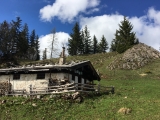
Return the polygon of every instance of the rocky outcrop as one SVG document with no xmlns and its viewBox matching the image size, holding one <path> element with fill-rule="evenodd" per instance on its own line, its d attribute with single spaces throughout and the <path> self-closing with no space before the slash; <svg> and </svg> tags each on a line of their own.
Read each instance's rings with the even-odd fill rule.
<svg viewBox="0 0 160 120">
<path fill-rule="evenodd" d="M 144 43 L 140 43 L 136 45 L 129 49 L 124 53 L 123 53 L 122 57 L 118 58 L 117 58 L 109 64 L 108 68 L 111 70 L 112 70 L 116 68 L 125 69 L 135 69 L 140 68 L 144 66 L 148 63 L 158 58 L 160 58 L 160 52 L 157 50 L 151 47 L 144 44 Z"/>
</svg>

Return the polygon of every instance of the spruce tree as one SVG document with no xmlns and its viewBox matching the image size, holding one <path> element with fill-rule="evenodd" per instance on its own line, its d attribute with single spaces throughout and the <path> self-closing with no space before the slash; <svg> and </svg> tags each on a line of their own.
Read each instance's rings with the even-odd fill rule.
<svg viewBox="0 0 160 120">
<path fill-rule="evenodd" d="M 39 47 L 39 37 L 40 36 L 36 35 L 35 44 L 36 55 L 36 59 L 34 60 L 40 60 L 40 56 L 39 49 L 40 45 Z"/>
<path fill-rule="evenodd" d="M 7 22 L 6 19 L 4 22 L 0 23 L 0 56 L 4 58 L 4 60 L 14 60 L 14 62 L 17 58 L 22 59 L 30 58 L 30 57 L 32 54 L 35 58 L 34 54 L 36 49 L 37 52 L 39 48 L 36 48 L 36 45 L 39 44 L 38 41 L 35 40 L 36 38 L 35 30 L 33 30 L 31 35 L 29 37 L 29 32 L 28 25 L 25 23 L 22 27 L 22 21 L 19 16 L 18 18 L 17 16 L 16 20 L 12 20 L 11 22 Z M 31 40 L 30 44 L 29 41 L 29 40 Z M 30 45 L 30 49 L 29 47 Z"/>
<path fill-rule="evenodd" d="M 36 47 L 39 47 L 37 45 L 39 44 L 35 45 L 37 44 L 35 43 L 39 41 L 36 41 L 36 36 L 37 36 L 34 29 L 33 31 L 32 29 L 30 36 L 30 41 L 29 45 L 28 54 L 29 59 L 34 60 L 38 59 L 37 58 L 37 54 L 38 50 L 37 52 Z"/>
<path fill-rule="evenodd" d="M 80 53 L 79 44 L 81 40 L 81 35 L 78 22 L 76 22 L 72 30 L 74 32 L 70 34 L 70 38 L 68 40 L 68 51 L 69 55 L 72 55 L 70 56 L 75 55 L 76 55 Z"/>
<path fill-rule="evenodd" d="M 134 45 L 139 43 L 138 39 L 136 37 L 134 32 L 132 32 L 133 26 L 126 18 L 125 16 L 123 22 L 122 20 L 120 25 L 119 23 L 119 30 L 116 30 L 115 37 L 116 38 L 112 40 L 114 41 L 112 41 L 110 50 L 113 51 L 117 51 L 118 53 L 122 53 L 126 51 L 128 49 Z"/>
<path fill-rule="evenodd" d="M 98 52 L 98 42 L 96 36 L 94 34 L 93 39 L 93 46 L 92 48 L 93 50 L 92 49 L 93 53 L 94 54 Z"/>
<path fill-rule="evenodd" d="M 11 52 L 12 48 L 13 44 L 12 46 L 13 42 L 12 41 L 12 37 L 10 33 L 10 24 L 6 21 L 4 21 L 4 22 L 0 24 L 0 50 L 1 56 L 5 57 L 6 60 L 8 58 L 9 60 L 9 55 L 12 51 Z"/>
<path fill-rule="evenodd" d="M 35 30 L 32 30 L 30 36 L 30 46 L 32 49 L 35 45 L 35 41 L 36 35 Z"/>
<path fill-rule="evenodd" d="M 21 32 L 20 33 L 20 39 L 18 43 L 18 46 L 17 46 L 19 50 L 18 53 L 20 57 L 25 58 L 26 58 L 27 51 L 29 46 L 28 43 L 29 45 L 29 34 L 28 25 L 25 23 L 23 27 Z"/>
<path fill-rule="evenodd" d="M 105 37 L 103 36 L 105 35 L 103 35 L 99 44 L 99 52 L 104 52 L 102 53 L 106 52 L 106 51 L 108 48 L 108 43 Z"/>
<path fill-rule="evenodd" d="M 13 52 L 11 53 L 18 54 L 19 54 L 21 45 L 21 32 L 22 24 L 21 26 L 22 20 L 19 18 L 21 17 L 17 17 L 15 22 L 13 19 L 11 24 L 12 26 L 11 30 L 12 32 L 12 39 L 14 44 L 13 45 L 12 50 Z"/>
<path fill-rule="evenodd" d="M 81 33 L 81 37 L 78 43 L 78 53 L 80 54 L 84 54 L 84 33 L 82 29 Z"/>
<path fill-rule="evenodd" d="M 84 33 L 84 54 L 90 54 L 92 50 L 90 49 L 92 49 L 91 46 L 91 40 L 90 33 L 87 27 L 88 26 L 85 26 Z"/>
</svg>

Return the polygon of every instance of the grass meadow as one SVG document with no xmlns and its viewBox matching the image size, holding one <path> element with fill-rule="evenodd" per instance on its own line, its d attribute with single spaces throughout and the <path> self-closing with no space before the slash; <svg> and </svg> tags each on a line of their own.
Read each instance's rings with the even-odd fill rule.
<svg viewBox="0 0 160 120">
<path fill-rule="evenodd" d="M 105 93 L 98 95 L 91 95 L 87 97 L 84 97 L 84 101 L 81 103 L 77 103 L 73 101 L 61 99 L 57 96 L 57 97 L 50 98 L 49 96 L 45 96 L 40 99 L 35 99 L 20 97 L 0 97 L 0 119 L 3 120 L 160 120 L 160 59 L 155 60 L 144 67 L 140 69 L 134 70 L 115 70 L 111 71 L 107 69 L 107 65 L 118 55 L 109 53 L 107 54 L 99 54 L 87 56 L 77 56 L 73 58 L 68 56 L 68 60 L 74 59 L 77 60 L 90 60 L 95 68 L 99 69 L 102 80 L 101 80 L 100 84 L 104 86 L 115 86 L 115 94 L 105 94 Z M 128 114 L 118 112 L 120 108 L 128 108 L 131 110 Z M 5 104 L 1 102 L 5 100 Z M 140 74 L 146 74 L 143 76 Z"/>
</svg>

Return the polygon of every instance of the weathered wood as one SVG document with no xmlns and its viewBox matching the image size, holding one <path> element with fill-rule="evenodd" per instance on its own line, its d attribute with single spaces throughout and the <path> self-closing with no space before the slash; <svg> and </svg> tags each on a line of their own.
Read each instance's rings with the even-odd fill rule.
<svg viewBox="0 0 160 120">
<path fill-rule="evenodd" d="M 11 92 L 11 85 L 12 87 L 11 82 L 10 84 L 7 80 L 7 82 L 0 82 L 0 95 L 3 95 L 7 93 L 7 94 Z"/>
<path fill-rule="evenodd" d="M 21 93 L 22 94 L 26 93 L 26 89 L 17 89 L 11 92 L 18 94 L 16 93 Z"/>
<path fill-rule="evenodd" d="M 24 90 L 26 89 L 22 89 L 14 90 L 15 91 L 11 94 L 9 95 L 19 95 L 17 96 L 24 95 L 28 95 L 26 96 L 30 95 L 28 96 L 32 95 L 51 94 L 56 94 L 77 92 L 82 92 L 86 93 L 93 92 L 108 91 L 112 91 L 110 92 L 114 93 L 114 87 L 107 87 L 99 85 L 91 84 L 74 83 L 73 83 L 68 84 L 55 86 L 43 87 L 34 87 L 30 86 L 30 92 L 28 93 Z M 98 90 L 95 88 L 100 87 L 100 91 L 96 91 Z M 1 88 L 0 90 L 1 92 Z"/>
</svg>

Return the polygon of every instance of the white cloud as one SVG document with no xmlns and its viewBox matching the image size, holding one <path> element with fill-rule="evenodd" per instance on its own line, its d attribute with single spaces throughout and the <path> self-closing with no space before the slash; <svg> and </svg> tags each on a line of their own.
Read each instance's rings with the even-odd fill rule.
<svg viewBox="0 0 160 120">
<path fill-rule="evenodd" d="M 85 17 L 81 18 L 80 23 L 81 28 L 84 28 L 86 24 L 88 29 L 89 29 L 91 37 L 93 37 L 93 35 L 95 35 L 99 41 L 100 41 L 100 40 L 103 34 L 106 38 L 106 40 L 108 41 L 109 45 L 114 37 L 114 35 L 117 28 L 118 30 L 118 24 L 121 23 L 119 22 L 123 20 L 123 16 L 118 14 L 114 14 L 112 15 L 107 15 L 92 17 Z"/>
<path fill-rule="evenodd" d="M 147 15 L 150 20 L 153 20 L 154 24 L 156 24 L 160 25 L 160 11 L 156 11 L 152 6 L 149 10 Z"/>
<path fill-rule="evenodd" d="M 139 39 L 139 41 L 144 43 L 155 48 L 155 49 L 159 50 L 160 44 L 160 19 L 159 14 L 160 16 L 160 11 L 155 10 L 154 8 L 150 8 L 147 14 L 143 16 L 139 17 L 133 16 L 135 17 L 128 17 L 130 22 L 131 22 L 134 27 L 133 26 L 133 31 L 136 32 L 136 35 Z M 85 27 L 86 24 L 90 32 L 91 37 L 93 37 L 93 35 L 97 35 L 96 36 L 100 42 L 100 40 L 103 34 L 110 45 L 116 31 L 116 29 L 120 29 L 119 28 L 118 24 L 123 20 L 123 15 L 117 13 L 117 14 L 106 15 L 91 17 L 81 17 L 80 20 L 80 25 L 81 29 Z M 69 36 L 69 34 L 62 32 L 57 33 L 57 35 L 59 41 L 57 45 L 58 50 L 59 48 L 58 54 L 58 56 L 61 51 L 62 43 L 63 41 L 65 45 L 66 44 L 67 44 Z M 46 36 L 41 36 L 39 40 L 40 40 L 40 46 L 41 51 L 48 47 L 49 45 L 48 40 L 51 39 L 51 35 L 44 35 Z M 42 51 L 41 54 L 42 56 Z"/>
<path fill-rule="evenodd" d="M 59 56 L 63 46 L 63 44 L 65 48 L 68 41 L 69 35 L 69 34 L 62 32 L 57 32 L 55 35 L 55 37 L 56 41 L 55 39 L 54 49 L 56 49 L 56 52 L 53 53 L 53 57 L 57 57 Z M 50 53 L 51 45 L 52 37 L 53 35 L 51 34 L 47 34 L 49 35 L 42 36 L 41 35 L 39 39 L 40 45 L 40 56 L 42 57 L 43 52 L 45 49 L 46 47 L 47 49 L 47 58 L 50 58 Z"/>
<path fill-rule="evenodd" d="M 135 26 L 134 27 L 133 30 L 138 34 L 136 34 L 139 39 L 139 41 L 153 47 L 158 50 L 159 50 L 160 44 L 160 11 L 155 10 L 154 8 L 150 8 L 148 11 L 148 14 L 143 16 L 139 18 L 135 17 L 130 18 L 131 23 Z"/>
<path fill-rule="evenodd" d="M 144 43 L 155 48 L 155 49 L 159 50 L 160 44 L 160 11 L 156 11 L 154 8 L 150 8 L 147 14 L 143 16 L 139 17 L 130 17 L 129 20 L 134 27 L 133 26 L 133 31 L 136 32 L 136 35 L 139 39 L 139 41 Z M 123 20 L 123 15 L 117 14 L 113 14 L 109 15 L 105 15 L 92 17 L 82 17 L 80 20 L 80 25 L 83 29 L 86 24 L 90 32 L 91 37 L 95 34 L 99 41 L 100 40 L 103 34 L 106 38 L 106 39 L 108 42 L 110 44 L 114 37 L 114 35 L 116 31 L 116 29 L 119 29 L 118 23 L 119 25 L 121 20 Z"/>
<path fill-rule="evenodd" d="M 56 17 L 60 20 L 64 22 L 64 21 L 71 22 L 73 21 L 75 17 L 77 17 L 80 13 L 84 13 L 88 11 L 89 9 L 90 13 L 93 12 L 98 11 L 98 8 L 95 9 L 95 7 L 99 5 L 100 1 L 98 0 L 56 0 L 54 4 L 53 2 L 53 5 L 48 5 L 40 9 L 40 16 L 41 20 L 46 21 L 50 21 Z"/>
</svg>

